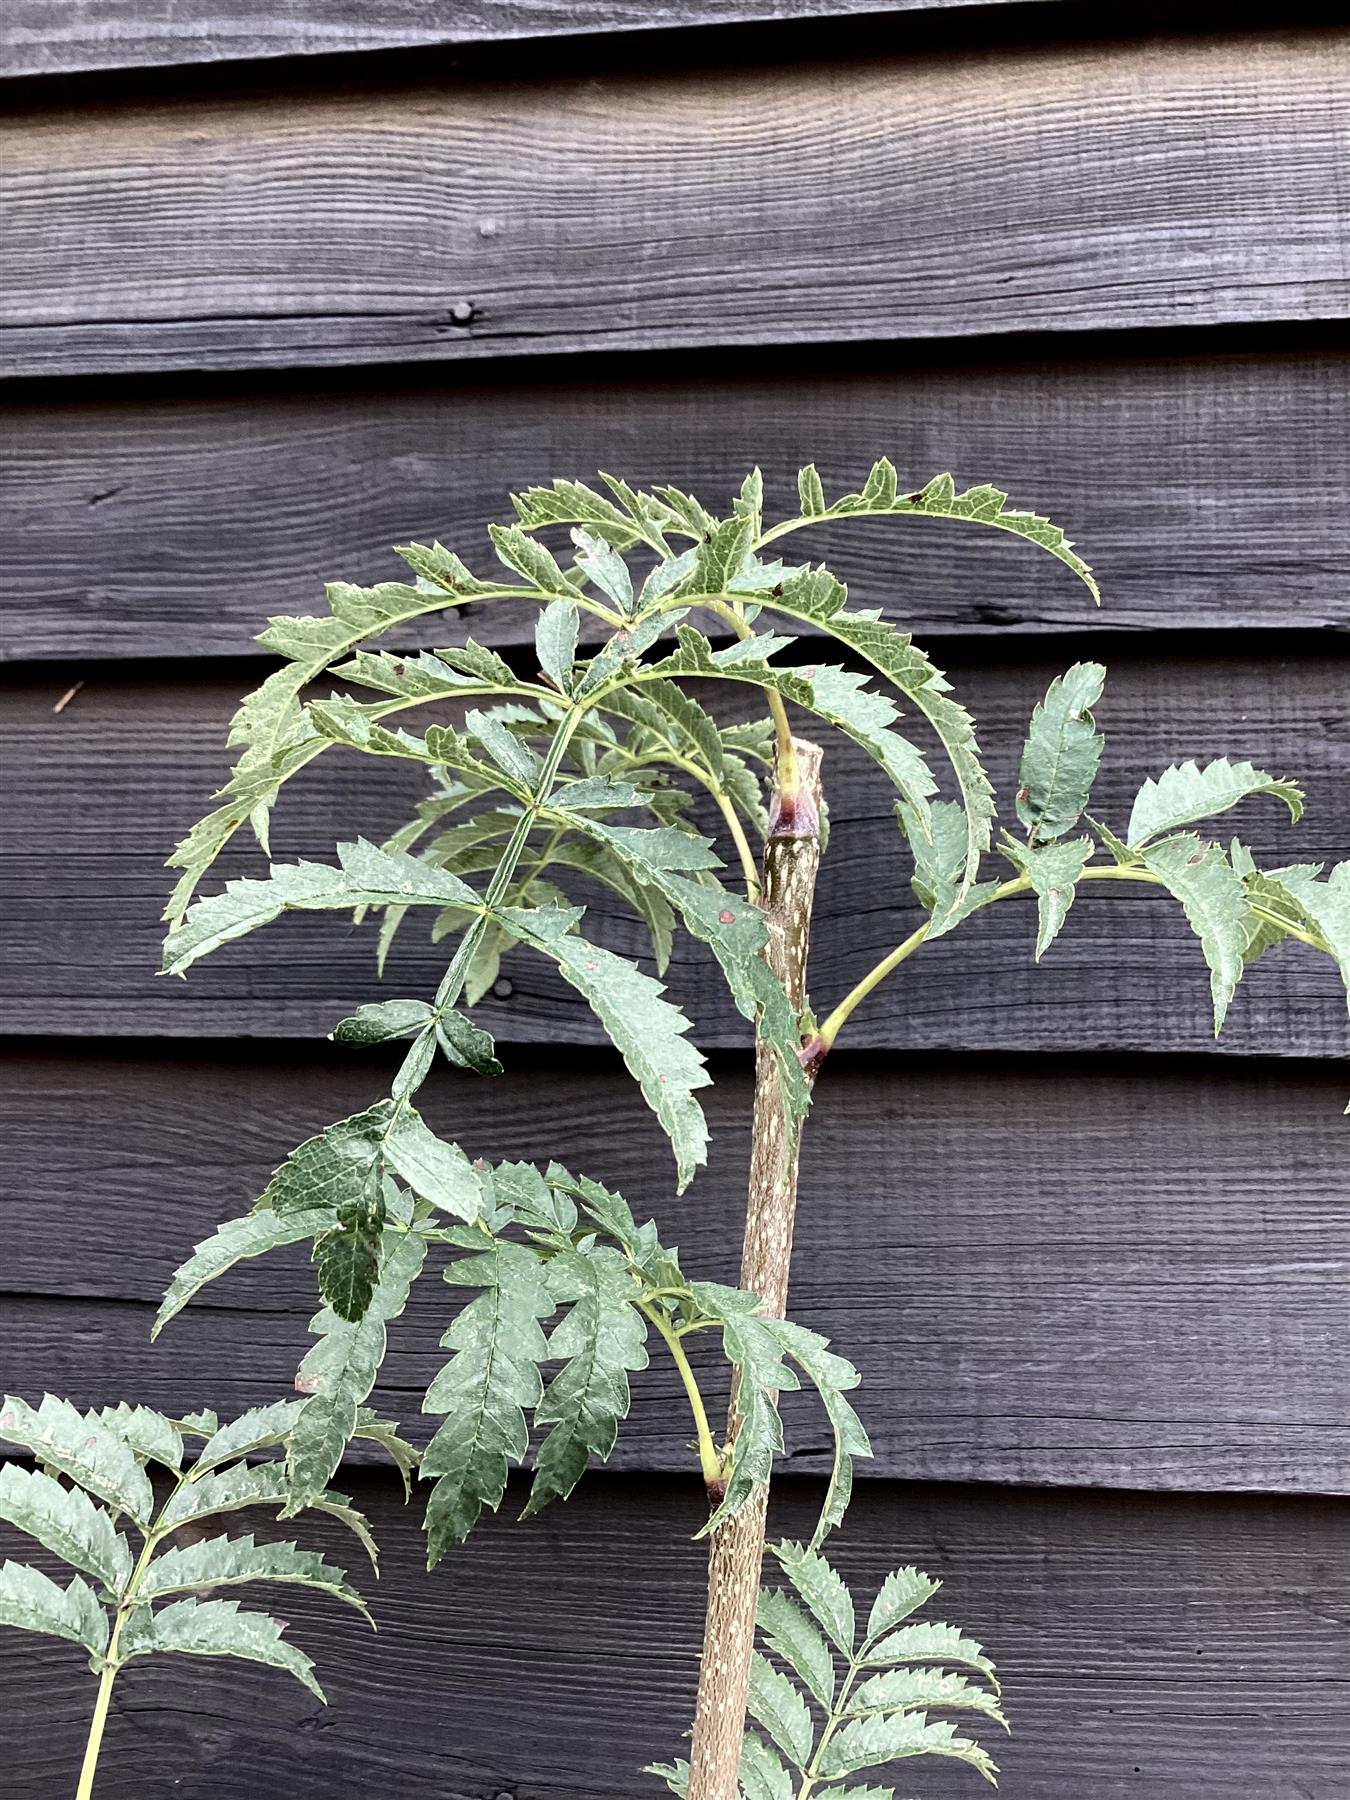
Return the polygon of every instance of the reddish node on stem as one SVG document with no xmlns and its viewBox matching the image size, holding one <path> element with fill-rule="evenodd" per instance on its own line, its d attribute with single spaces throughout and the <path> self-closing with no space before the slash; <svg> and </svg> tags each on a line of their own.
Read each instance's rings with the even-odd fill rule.
<svg viewBox="0 0 1350 1800">
<path fill-rule="evenodd" d="M 727 1484 L 724 1478 L 705 1480 L 705 1484 L 710 1512 L 714 1512 L 722 1503 L 725 1497 Z"/>
<path fill-rule="evenodd" d="M 830 1049 L 830 1043 L 823 1038 L 819 1032 L 813 1032 L 804 1039 L 798 1051 L 799 1059 L 808 1076 L 815 1077 Z"/>
<path fill-rule="evenodd" d="M 800 786 L 791 791 L 776 790 L 772 796 L 769 813 L 769 833 L 771 837 L 794 839 L 809 839 L 819 836 L 819 812 L 814 797 L 808 789 Z"/>
</svg>

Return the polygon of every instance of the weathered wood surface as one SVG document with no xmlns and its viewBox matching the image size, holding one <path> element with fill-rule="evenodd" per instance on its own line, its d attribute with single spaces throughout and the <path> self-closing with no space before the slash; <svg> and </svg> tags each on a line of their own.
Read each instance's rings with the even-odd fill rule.
<svg viewBox="0 0 1350 1800">
<path fill-rule="evenodd" d="M 874 1063 L 844 1056 L 824 1073 L 806 1141 L 792 1314 L 830 1336 L 865 1372 L 858 1399 L 878 1456 L 865 1475 L 1167 1488 L 1350 1492 L 1350 1377 L 1342 1351 L 1350 1221 L 1341 1071 L 1310 1066 L 1111 1065 L 1094 1074 L 1055 1058 L 1040 1068 L 985 1058 Z M 149 1321 L 174 1265 L 224 1217 L 245 1211 L 294 1142 L 377 1095 L 393 1071 L 388 1059 L 321 1048 L 300 1059 L 276 1047 L 219 1052 L 34 1053 L 14 1044 L 4 1060 L 3 1137 L 23 1184 L 0 1216 L 0 1359 L 8 1386 L 64 1391 L 91 1405 L 131 1394 L 178 1412 L 206 1402 L 227 1413 L 286 1391 L 316 1305 L 313 1273 L 302 1250 L 277 1254 L 221 1278 L 151 1347 Z M 423 1095 L 428 1117 L 473 1154 L 563 1160 L 624 1192 L 640 1213 L 654 1212 L 692 1274 L 736 1279 L 750 1100 L 746 1058 L 719 1057 L 709 1101 L 714 1156 L 687 1196 L 674 1200 L 668 1151 L 614 1057 L 596 1055 L 568 1074 L 544 1054 L 521 1055 L 498 1083 L 440 1077 Z M 427 1276 L 393 1332 L 380 1397 L 420 1437 L 420 1395 L 445 1358 L 438 1339 L 461 1295 Z M 679 1387 L 656 1344 L 616 1457 L 630 1469 L 687 1468 L 689 1423 Z M 824 1436 L 814 1403 L 788 1402 L 793 1467 L 821 1468 Z"/>
<path fill-rule="evenodd" d="M 951 465 L 963 481 L 991 477 L 1068 528 L 1097 568 L 1106 600 L 1099 614 L 1070 574 L 1007 534 L 926 520 L 841 523 L 798 537 L 796 555 L 822 557 L 849 579 L 854 596 L 917 630 L 1002 635 L 1074 628 L 1175 630 L 1350 626 L 1350 556 L 1339 503 L 1350 482 L 1350 447 L 1343 426 L 1350 357 L 1319 349 L 1196 357 L 1193 352 L 1010 361 L 867 360 L 825 352 L 791 377 L 719 364 L 711 381 L 629 367 L 582 379 L 565 372 L 543 379 L 359 382 L 135 397 L 121 385 L 86 397 L 30 396 L 4 413 L 0 560 L 10 583 L 0 623 L 0 657 L 249 655 L 266 615 L 320 605 L 324 579 L 375 581 L 398 571 L 391 544 L 438 535 L 483 568 L 493 567 L 484 522 L 507 514 L 507 492 L 566 473 L 615 468 L 639 484 L 669 479 L 724 509 L 730 482 L 758 461 L 780 509 L 794 505 L 796 468 L 815 459 L 831 494 L 850 491 L 873 454 L 890 453 L 910 486 Z M 465 627 L 501 643 L 529 641 L 534 611 L 464 609 Z"/>
<path fill-rule="evenodd" d="M 125 69 L 178 67 L 288 56 L 367 54 L 376 50 L 453 48 L 534 40 L 587 39 L 601 46 L 615 33 L 666 34 L 684 29 L 728 25 L 779 25 L 789 22 L 894 14 L 967 5 L 971 0 L 773 0 L 475 0 L 428 7 L 423 0 L 273 0 L 265 8 L 235 0 L 63 0 L 10 0 L 0 26 L 0 77 L 40 77 Z M 982 5 L 1019 4 L 1021 0 L 979 0 Z"/>
<path fill-rule="evenodd" d="M 300 1800 L 396 1791 L 400 1800 L 656 1800 L 661 1784 L 635 1773 L 650 1758 L 680 1753 L 695 1684 L 703 1557 L 688 1540 L 699 1518 L 699 1484 L 588 1478 L 571 1502 L 524 1526 L 500 1516 L 429 1577 L 423 1567 L 418 1508 L 404 1508 L 387 1478 L 355 1474 L 345 1484 L 370 1515 L 383 1550 L 381 1582 L 364 1579 L 380 1629 L 372 1639 L 357 1616 L 301 1591 L 285 1599 L 292 1639 L 317 1657 L 327 1711 L 278 1673 L 203 1660 L 190 1666 L 191 1705 L 173 1658 L 134 1667 L 116 1687 L 100 1791 L 110 1800 L 153 1800 L 170 1789 L 187 1800 L 236 1800 L 283 1793 Z M 880 1484 L 861 1491 L 831 1555 L 864 1596 L 894 1565 L 913 1561 L 945 1581 L 931 1611 L 981 1640 L 999 1665 L 1013 1736 L 992 1742 L 1007 1794 L 1051 1800 L 1337 1800 L 1344 1768 L 1344 1715 L 1350 1689 L 1342 1622 L 1348 1602 L 1344 1503 L 1295 1499 L 1102 1496 Z M 0 1633 L 0 1669 L 8 1703 L 0 1720 L 0 1749 L 31 1795 L 67 1792 L 82 1746 L 92 1694 L 84 1655 L 70 1645 Z M 970 1771 L 934 1760 L 898 1766 L 934 1800 L 970 1795 Z M 790 1535 L 809 1527 L 818 1488 L 786 1480 L 776 1492 L 773 1526 Z M 301 1532 L 352 1569 L 351 1539 L 304 1518 Z"/>
<path fill-rule="evenodd" d="M 159 915 L 169 884 L 161 861 L 225 770 L 224 729 L 245 680 L 193 679 L 174 669 L 155 681 L 117 670 L 91 677 L 62 713 L 52 712 L 71 676 L 12 682 L 0 744 L 14 790 L 0 848 L 11 901 L 0 924 L 8 1028 L 19 1033 L 321 1036 L 356 1002 L 376 996 L 372 926 L 356 932 L 331 915 L 292 915 L 197 966 L 186 982 L 158 979 Z M 1042 965 L 1032 964 L 1033 908 L 1006 902 L 920 953 L 855 1016 L 848 1041 L 857 1048 L 1214 1050 L 1206 969 L 1198 945 L 1165 895 L 1091 891 Z M 1350 853 L 1345 805 L 1350 761 L 1346 659 L 1305 655 L 1265 659 L 1119 655 L 1099 715 L 1110 742 L 1094 805 L 1120 828 L 1140 779 L 1177 759 L 1229 753 L 1307 781 L 1309 816 L 1293 831 L 1275 801 L 1256 801 L 1215 827 L 1224 836 L 1237 828 L 1262 860 L 1339 859 Z M 816 1005 L 831 1004 L 916 922 L 883 776 L 842 739 L 826 765 L 834 831 L 822 874 L 811 988 Z M 386 836 L 424 790 L 417 769 L 335 751 L 303 773 L 282 798 L 272 836 L 275 857 L 330 856 L 337 837 Z M 1347 1044 L 1345 999 L 1330 959 L 1289 944 L 1250 971 L 1218 1048 L 1227 1054 L 1340 1054 Z M 1073 651 L 1053 661 L 943 662 L 980 723 L 999 792 L 1009 796 L 1028 711 Z M 501 995 L 484 1004 L 484 1022 L 506 1042 L 600 1042 L 589 1011 L 540 957 L 514 956 Z M 684 944 L 669 977 L 707 1046 L 744 1043 L 746 1033 L 702 947 Z M 443 953 L 411 919 L 394 946 L 384 992 L 429 992 L 443 967 Z M 590 926 L 623 952 L 641 952 L 640 930 L 597 899 Z M 241 845 L 225 867 L 256 874 L 262 858 Z"/>
<path fill-rule="evenodd" d="M 1331 32 L 1020 48 L 825 65 L 358 92 L 215 98 L 12 116 L 4 130 L 8 199 L 5 337 L 9 371 L 38 374 L 478 358 L 506 353 L 969 336 L 1001 332 L 1342 318 L 1350 313 L 1341 119 L 1346 37 Z"/>
</svg>

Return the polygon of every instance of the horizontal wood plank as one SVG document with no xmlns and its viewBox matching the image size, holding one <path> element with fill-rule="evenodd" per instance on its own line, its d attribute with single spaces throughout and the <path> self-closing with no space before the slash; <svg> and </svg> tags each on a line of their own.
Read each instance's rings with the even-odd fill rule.
<svg viewBox="0 0 1350 1800">
<path fill-rule="evenodd" d="M 327 1711 L 277 1673 L 204 1660 L 191 1666 L 191 1705 L 175 1658 L 135 1665 L 115 1688 L 100 1787 L 110 1800 L 146 1800 L 172 1768 L 176 1792 L 230 1800 L 282 1793 L 307 1800 L 371 1790 L 409 1800 L 656 1800 L 661 1784 L 635 1772 L 652 1757 L 679 1754 L 695 1685 L 704 1557 L 688 1540 L 699 1515 L 697 1485 L 589 1478 L 571 1502 L 522 1527 L 503 1515 L 430 1576 L 424 1571 L 416 1508 L 404 1508 L 389 1481 L 359 1476 L 349 1486 L 370 1515 L 383 1549 L 381 1582 L 365 1580 L 380 1629 L 373 1640 L 355 1615 L 302 1592 L 285 1599 L 291 1638 L 314 1656 L 331 1703 Z M 1342 1767 L 1348 1682 L 1341 1622 L 1348 1599 L 1344 1506 L 1333 1502 L 1071 1495 L 881 1484 L 860 1494 L 831 1556 L 864 1599 L 892 1566 L 912 1561 L 944 1580 L 931 1611 L 981 1640 L 997 1663 L 1014 1732 L 992 1741 L 1006 1793 L 1061 1800 L 1287 1800 L 1294 1794 L 1332 1800 Z M 0 1659 L 6 1698 L 0 1745 L 37 1794 L 67 1791 L 82 1748 L 91 1697 L 87 1660 L 75 1647 L 4 1631 Z M 970 1794 L 971 1772 L 936 1758 L 899 1766 L 935 1800 Z M 791 1534 L 808 1526 L 818 1494 L 808 1482 L 781 1483 L 772 1528 Z M 352 1540 L 305 1516 L 296 1530 L 351 1567 Z"/>
<path fill-rule="evenodd" d="M 971 0 L 818 0 L 584 0 L 479 0 L 434 8 L 414 0 L 274 0 L 264 9 L 236 0 L 68 0 L 11 0 L 0 24 L 0 77 L 39 77 L 142 68 L 177 68 L 259 59 L 518 44 L 523 40 L 593 40 L 600 45 L 617 33 L 659 34 L 726 25 L 775 25 L 807 19 L 832 20 L 969 5 Z M 981 0 L 981 4 L 1020 4 L 1022 0 Z"/>
<path fill-rule="evenodd" d="M 7 191 L 6 367 L 16 375 L 455 359 L 560 351 L 961 337 L 1006 332 L 1341 318 L 1350 313 L 1340 119 L 1345 36 L 1331 32 L 983 50 L 841 64 L 294 95 L 207 97 L 10 117 L 3 130 Z"/>
<path fill-rule="evenodd" d="M 292 915 L 197 966 L 186 983 L 157 979 L 159 916 L 169 883 L 160 864 L 225 770 L 224 731 L 242 684 L 171 669 L 154 681 L 116 670 L 94 677 L 57 713 L 69 676 L 12 682 L 0 742 L 14 791 L 0 850 L 11 902 L 0 925 L 7 1018 L 17 1033 L 317 1036 L 379 987 L 373 972 L 374 933 L 322 915 Z M 1214 1050 L 1207 973 L 1199 948 L 1172 903 L 1151 891 L 1094 891 L 1080 902 L 1050 955 L 1034 966 L 1032 908 L 1005 903 L 924 950 L 854 1016 L 849 1041 L 856 1047 L 1045 1050 Z M 1217 829 L 1238 829 L 1263 861 L 1338 860 L 1350 853 L 1345 802 L 1350 761 L 1344 657 L 1147 656 L 1116 657 L 1099 715 L 1110 742 L 1093 804 L 1120 829 L 1140 779 L 1175 760 L 1228 753 L 1307 781 L 1309 816 L 1295 832 L 1275 801 L 1255 801 Z M 833 831 L 818 903 L 811 990 L 818 1009 L 831 1005 L 916 922 L 883 777 L 851 744 L 828 752 Z M 282 798 L 272 836 L 275 857 L 330 856 L 337 838 L 385 837 L 424 791 L 417 768 L 334 751 L 297 779 Z M 1218 1048 L 1226 1054 L 1340 1054 L 1347 1044 L 1345 996 L 1330 960 L 1294 943 L 1263 959 L 1249 972 Z M 941 659 L 978 721 L 999 792 L 1010 795 L 1027 714 L 1071 651 L 1053 661 Z M 600 1042 L 591 1014 L 542 959 L 517 953 L 483 1020 L 504 1042 Z M 744 1043 L 746 1030 L 702 947 L 683 945 L 669 976 L 705 1047 Z M 431 992 L 443 967 L 443 954 L 411 920 L 394 946 L 384 992 Z M 639 929 L 598 898 L 588 926 L 622 953 L 641 953 Z M 241 844 L 218 873 L 257 872 L 261 857 Z"/>
<path fill-rule="evenodd" d="M 841 1059 L 826 1068 L 805 1146 L 791 1314 L 829 1336 L 864 1372 L 858 1399 L 877 1454 L 863 1475 L 1154 1488 L 1350 1492 L 1350 1377 L 1341 1351 L 1350 1228 L 1341 1071 L 1296 1064 L 1221 1071 L 1204 1064 L 1115 1064 L 1095 1074 L 1056 1059 L 1040 1069 L 1004 1060 Z M 224 1412 L 264 1403 L 289 1386 L 316 1302 L 312 1270 L 302 1250 L 275 1254 L 219 1280 L 151 1347 L 148 1323 L 175 1264 L 224 1217 L 245 1212 L 284 1153 L 320 1125 L 369 1103 L 393 1073 L 389 1060 L 323 1047 L 298 1058 L 291 1051 L 34 1053 L 14 1044 L 4 1058 L 0 1125 L 23 1195 L 0 1213 L 0 1360 L 11 1388 L 52 1387 L 93 1405 L 131 1394 L 177 1413 L 207 1403 Z M 625 1193 L 642 1216 L 652 1211 L 694 1276 L 736 1280 L 750 1097 L 745 1058 L 719 1057 L 709 1098 L 713 1160 L 686 1197 L 674 1200 L 668 1154 L 616 1059 L 598 1054 L 567 1070 L 539 1054 L 516 1057 L 500 1082 L 439 1078 L 423 1093 L 427 1117 L 473 1155 L 564 1161 Z M 392 1334 L 379 1397 L 421 1438 L 420 1397 L 445 1358 L 438 1341 L 462 1295 L 427 1275 Z M 656 1345 L 615 1456 L 624 1468 L 687 1468 L 689 1421 L 678 1383 Z M 791 1467 L 824 1468 L 822 1421 L 813 1403 L 790 1398 L 787 1405 Z M 715 1393 L 726 1386 L 715 1356 L 703 1357 Z"/>
<path fill-rule="evenodd" d="M 561 474 L 615 468 L 638 484 L 672 480 L 723 510 L 729 481 L 759 462 L 774 507 L 793 506 L 797 466 L 815 460 L 832 495 L 855 487 L 872 456 L 889 452 L 911 487 L 948 465 L 965 481 L 989 477 L 1067 526 L 1098 571 L 1106 603 L 1095 615 L 1080 583 L 1007 534 L 927 520 L 864 522 L 822 528 L 797 542 L 849 578 L 854 597 L 917 630 L 1004 636 L 1074 628 L 1175 630 L 1350 626 L 1350 554 L 1338 500 L 1350 485 L 1350 444 L 1341 426 L 1350 385 L 1350 357 L 1317 349 L 1290 353 L 1047 358 L 950 364 L 822 355 L 791 376 L 719 365 L 713 378 L 658 376 L 643 368 L 581 379 L 364 382 L 134 398 L 122 388 L 96 397 L 26 399 L 2 414 L 0 556 L 11 582 L 0 625 L 0 657 L 82 658 L 252 653 L 265 616 L 320 605 L 324 579 L 375 581 L 397 571 L 390 544 L 438 536 L 489 568 L 483 524 L 508 512 L 507 493 Z M 513 607 L 485 616 L 466 606 L 462 626 L 502 643 L 529 641 L 533 610 Z"/>
</svg>

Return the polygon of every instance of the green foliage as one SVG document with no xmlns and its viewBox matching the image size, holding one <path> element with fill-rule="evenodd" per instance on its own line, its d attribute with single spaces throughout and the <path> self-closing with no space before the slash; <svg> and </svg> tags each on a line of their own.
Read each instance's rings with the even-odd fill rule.
<svg viewBox="0 0 1350 1800">
<path fill-rule="evenodd" d="M 112 1684 L 133 1659 L 165 1653 L 240 1658 L 286 1671 L 323 1702 L 310 1658 L 283 1638 L 286 1622 L 230 1599 L 201 1598 L 222 1588 L 265 1583 L 308 1588 L 370 1614 L 340 1567 L 291 1541 L 267 1541 L 210 1529 L 243 1507 L 281 1508 L 290 1498 L 279 1461 L 248 1465 L 243 1454 L 280 1440 L 296 1409 L 260 1409 L 220 1429 L 212 1414 L 176 1422 L 146 1407 L 122 1405 L 82 1413 L 69 1402 L 47 1395 L 36 1409 L 8 1394 L 0 1407 L 0 1437 L 34 1453 L 42 1466 L 30 1470 L 13 1461 L 0 1465 L 0 1518 L 79 1573 L 64 1587 L 37 1568 L 9 1560 L 0 1566 L 0 1625 L 64 1639 L 84 1648 L 99 1682 L 85 1780 L 96 1762 Z M 365 1520 L 342 1495 L 324 1493 L 315 1504 L 353 1531 L 375 1562 L 374 1547 Z M 145 1466 L 153 1461 L 170 1473 L 169 1493 L 157 1504 Z M 203 1440 L 197 1460 L 183 1467 L 183 1435 Z"/>
<path fill-rule="evenodd" d="M 59 1401 L 8 1418 L 44 1463 L 92 1495 L 86 1508 L 18 1476 L 0 1489 L 82 1571 L 68 1591 L 10 1576 L 9 1611 L 97 1638 L 88 1606 L 121 1575 L 121 1551 L 96 1518 L 150 1523 L 149 1459 L 227 1510 L 251 1503 L 324 1510 L 369 1541 L 358 1515 L 328 1486 L 353 1435 L 381 1443 L 410 1482 L 418 1453 L 367 1407 L 394 1321 L 428 1261 L 468 1300 L 446 1323 L 447 1359 L 423 1404 L 439 1420 L 423 1462 L 430 1563 L 498 1506 L 537 1429 L 528 1514 L 570 1493 L 589 1462 L 608 1458 L 654 1344 L 673 1355 L 689 1397 L 715 1531 L 768 1479 L 784 1441 L 778 1393 L 814 1386 L 834 1436 L 831 1477 L 812 1542 L 779 1552 L 794 1593 L 767 1596 L 741 1780 L 744 1800 L 793 1800 L 796 1768 L 813 1800 L 877 1800 L 892 1790 L 831 1783 L 923 1753 L 961 1759 L 992 1779 L 988 1755 L 936 1713 L 955 1708 L 1001 1721 L 984 1652 L 947 1626 L 904 1622 L 936 1585 L 904 1569 L 882 1587 L 860 1642 L 848 1590 L 817 1551 L 844 1514 L 867 1436 L 848 1398 L 859 1377 L 816 1333 L 766 1316 L 756 1295 L 685 1277 L 676 1254 L 614 1194 L 556 1165 L 485 1164 L 430 1129 L 413 1102 L 434 1069 L 497 1077 L 503 1066 L 474 1012 L 513 954 L 547 958 L 619 1052 L 672 1148 L 678 1193 L 707 1159 L 708 1129 L 698 1094 L 710 1079 L 688 1017 L 662 984 L 679 932 L 711 954 L 730 999 L 753 1030 L 792 1157 L 817 1068 L 858 1005 L 912 954 L 1002 900 L 1035 896 L 1037 960 L 1054 944 L 1078 898 L 1102 882 L 1149 887 L 1176 900 L 1209 966 L 1217 1030 L 1246 967 L 1290 940 L 1333 957 L 1350 993 L 1350 865 L 1261 868 L 1240 841 L 1225 850 L 1195 829 L 1250 797 L 1275 796 L 1298 822 L 1301 790 L 1244 762 L 1179 763 L 1143 784 L 1122 836 L 1086 811 L 1105 745 L 1094 718 L 1106 670 L 1079 662 L 1054 681 L 1031 716 L 1012 806 L 1025 836 L 1002 835 L 1003 880 L 983 873 L 997 809 L 972 719 L 925 651 L 820 565 L 777 560 L 781 539 L 824 520 L 911 515 L 985 525 L 1040 547 L 1100 595 L 1062 530 L 987 484 L 960 491 L 945 473 L 907 493 L 884 456 L 856 490 L 829 501 L 814 465 L 800 471 L 797 514 L 766 524 L 763 477 L 750 473 L 721 518 L 682 489 L 560 480 L 513 497 L 517 521 L 488 531 L 505 579 L 480 578 L 440 543 L 399 548 L 416 582 L 329 588 L 326 615 L 274 619 L 260 641 L 285 664 L 242 704 L 230 730 L 240 760 L 212 810 L 178 846 L 163 969 L 177 974 L 291 911 L 375 916 L 378 974 L 408 920 L 424 919 L 433 944 L 453 940 L 436 993 L 368 1001 L 334 1026 L 337 1043 L 402 1057 L 383 1097 L 314 1133 L 281 1163 L 250 1215 L 223 1223 L 175 1272 L 154 1330 L 238 1261 L 308 1241 L 323 1305 L 295 1383 L 299 1396 L 220 1427 L 119 1408 L 88 1425 Z M 827 1015 L 796 1009 L 769 963 L 760 851 L 769 839 L 818 829 L 798 785 L 793 713 L 846 735 L 881 769 L 892 791 L 920 921 Z M 330 861 L 270 862 L 269 816 L 286 782 L 330 749 L 409 762 L 426 771 L 426 795 L 383 842 L 342 841 Z M 219 1641 L 302 1674 L 265 1624 L 240 1624 L 231 1602 L 179 1601 L 128 1627 L 128 1645 L 206 1653 Z M 466 601 L 535 603 L 534 649 L 510 661 L 480 643 L 393 653 L 380 640 Z M 735 1411 L 721 1448 L 683 1344 L 700 1331 L 719 1336 Z M 194 903 L 198 883 L 247 819 L 271 866 Z M 237 1579 L 303 1579 L 350 1600 L 321 1566 L 236 1539 Z M 655 971 L 609 947 L 586 913 L 598 891 L 634 919 Z M 190 1476 L 181 1474 L 181 1429 L 208 1436 Z M 757 702 L 767 717 L 722 717 L 723 698 Z M 908 711 L 939 754 L 900 732 Z M 280 1447 L 262 1475 L 237 1459 Z M 540 539 L 570 527 L 570 547 Z"/>
<path fill-rule="evenodd" d="M 748 1709 L 754 1726 L 745 1735 L 740 1768 L 740 1800 L 823 1800 L 826 1794 L 857 1800 L 894 1800 L 894 1789 L 857 1786 L 823 1788 L 821 1784 L 868 1771 L 883 1771 L 912 1757 L 934 1755 L 966 1763 L 994 1785 L 997 1765 L 977 1741 L 937 1714 L 952 1711 L 978 1714 L 1007 1729 L 992 1665 L 980 1646 L 947 1624 L 904 1624 L 941 1586 L 911 1567 L 892 1572 L 874 1599 L 863 1635 L 858 1634 L 852 1597 L 836 1571 L 818 1553 L 800 1544 L 782 1543 L 773 1552 L 793 1591 L 762 1590 L 757 1624 L 769 1655 L 754 1656 Z M 649 1767 L 677 1795 L 687 1794 L 689 1766 L 679 1762 Z"/>
</svg>

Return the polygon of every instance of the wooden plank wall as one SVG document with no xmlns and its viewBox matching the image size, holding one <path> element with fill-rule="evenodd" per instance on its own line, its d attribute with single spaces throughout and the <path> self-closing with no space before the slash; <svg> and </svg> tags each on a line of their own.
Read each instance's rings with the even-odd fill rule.
<svg viewBox="0 0 1350 1800">
<path fill-rule="evenodd" d="M 0 1383 L 22 1392 L 241 1408 L 284 1390 L 304 1344 L 312 1278 L 301 1257 L 242 1272 L 151 1348 L 147 1322 L 183 1248 L 248 1202 L 286 1148 L 378 1089 L 387 1069 L 321 1041 L 342 1010 L 374 992 L 368 941 L 292 920 L 172 984 L 154 979 L 164 855 L 222 774 L 231 706 L 266 665 L 251 637 L 268 612 L 311 609 L 321 580 L 390 574 L 389 542 L 436 533 L 471 555 L 509 487 L 604 466 L 724 497 L 755 460 L 780 498 L 807 457 L 842 487 L 884 450 L 915 483 L 944 466 L 1063 520 L 1103 575 L 1104 609 L 1025 546 L 935 525 L 822 533 L 818 546 L 864 599 L 913 624 L 978 715 L 1005 795 L 1027 711 L 1056 669 L 1086 653 L 1108 661 L 1102 810 L 1118 817 L 1141 777 L 1176 757 L 1234 752 L 1308 783 L 1299 856 L 1350 855 L 1346 90 L 1350 37 L 1291 12 L 1257 32 L 1200 6 L 1131 36 L 1080 5 L 483 0 L 471 7 L 16 2 L 6 11 L 3 609 L 3 1102 L 9 1201 L 0 1215 Z M 1349 1431 L 1345 1002 L 1325 962 L 1294 951 L 1256 966 L 1216 1047 L 1199 951 L 1151 898 L 1092 899 L 1038 969 L 1024 918 L 981 920 L 876 995 L 823 1082 L 806 1152 L 794 1310 L 859 1359 L 875 1449 L 839 1552 L 861 1584 L 913 1559 L 949 1581 L 949 1608 L 1000 1660 L 1016 1732 L 1001 1756 L 1013 1800 L 1335 1800 L 1346 1792 Z M 317 1608 L 294 1609 L 336 1703 L 326 1714 L 268 1677 L 127 1680 L 111 1726 L 106 1794 L 338 1799 L 371 1787 L 412 1800 L 606 1800 L 643 1791 L 635 1765 L 677 1747 L 693 1695 L 701 1560 L 671 1381 L 653 1369 L 610 1469 L 528 1528 L 500 1520 L 431 1578 L 389 1475 L 360 1461 L 346 1474 L 385 1544 L 376 1647 Z M 714 1161 L 678 1204 L 658 1135 L 573 996 L 523 961 L 485 1004 L 509 1077 L 432 1095 L 432 1118 L 488 1156 L 565 1154 L 656 1212 L 704 1273 L 733 1275 L 750 1064 L 740 1024 L 692 953 L 671 974 L 713 1054 Z M 860 756 L 831 749 L 834 820 L 812 987 L 834 994 L 908 927 L 886 796 Z M 18 1800 L 66 1791 L 89 1701 L 80 1655 L 4 1633 L 0 1755 Z M 321 855 L 355 824 L 376 832 L 409 790 L 405 772 L 330 761 L 281 806 L 278 852 Z M 381 1395 L 414 1420 L 446 1317 L 428 1290 L 396 1332 Z M 801 1408 L 777 1509 L 791 1531 L 819 1493 L 820 1426 Z M 398 992 L 434 983 L 437 956 L 405 933 Z M 1252 809 L 1243 834 L 1275 858 L 1293 841 L 1274 813 Z M 466 621 L 525 657 L 526 617 Z M 961 1773 L 923 1773 L 926 1794 L 969 1793 Z"/>
</svg>

